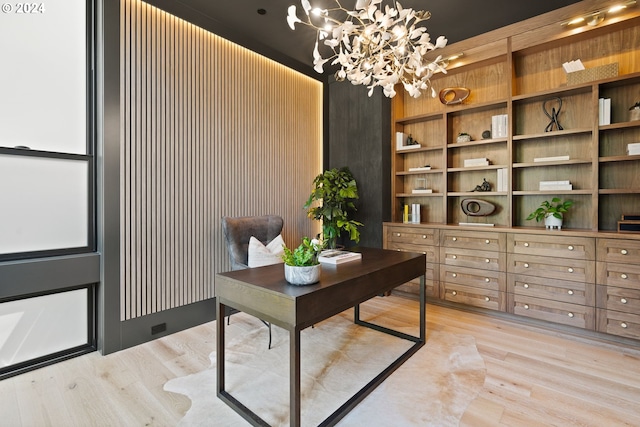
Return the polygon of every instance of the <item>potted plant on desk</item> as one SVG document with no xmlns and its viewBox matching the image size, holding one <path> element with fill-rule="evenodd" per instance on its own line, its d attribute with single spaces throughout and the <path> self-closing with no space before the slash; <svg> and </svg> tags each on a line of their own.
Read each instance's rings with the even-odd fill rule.
<svg viewBox="0 0 640 427">
<path fill-rule="evenodd" d="M 320 277 L 321 270 L 321 266 L 318 259 L 319 254 L 324 247 L 323 243 L 317 239 L 311 239 L 304 237 L 301 244 L 292 251 L 288 247 L 283 246 L 284 252 L 282 256 L 284 263 L 285 280 L 294 285 L 306 285 L 318 282 Z"/>
<path fill-rule="evenodd" d="M 546 228 L 551 229 L 556 228 L 561 229 L 563 221 L 563 214 L 567 212 L 574 202 L 570 200 L 563 201 L 557 197 L 553 197 L 550 203 L 548 200 L 543 201 L 539 207 L 529 215 L 526 219 L 529 220 L 535 219 L 538 223 L 544 219 Z"/>
</svg>

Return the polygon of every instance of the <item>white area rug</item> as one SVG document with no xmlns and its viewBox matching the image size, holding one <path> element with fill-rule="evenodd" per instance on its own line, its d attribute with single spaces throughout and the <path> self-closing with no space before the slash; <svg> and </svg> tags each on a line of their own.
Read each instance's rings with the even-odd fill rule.
<svg viewBox="0 0 640 427">
<path fill-rule="evenodd" d="M 465 410 L 483 387 L 486 369 L 472 336 L 428 331 L 426 344 L 377 388 L 340 422 L 338 426 L 457 426 Z M 407 349 L 413 343 L 366 328 L 354 325 L 348 311 L 301 332 L 302 351 L 302 426 L 316 426 Z M 273 326 L 273 347 L 268 351 L 266 328 L 254 318 L 243 313 L 232 315 L 232 322 L 246 322 L 246 327 L 234 329 L 236 337 L 231 335 L 231 328 L 227 328 L 226 375 L 226 390 L 273 426 L 289 426 L 289 395 L 288 391 L 289 353 L 288 332 Z M 171 380 L 165 384 L 164 390 L 187 395 L 193 404 L 179 426 L 245 426 L 249 424 L 218 398 L 215 392 L 215 351 L 210 355 L 211 367 L 199 373 Z M 415 336 L 416 330 L 402 330 Z"/>
</svg>

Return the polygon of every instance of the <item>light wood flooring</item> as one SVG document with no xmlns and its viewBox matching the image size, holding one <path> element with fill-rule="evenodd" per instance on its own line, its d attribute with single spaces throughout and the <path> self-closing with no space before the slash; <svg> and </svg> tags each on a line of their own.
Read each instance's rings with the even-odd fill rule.
<svg viewBox="0 0 640 427">
<path fill-rule="evenodd" d="M 615 345 L 578 337 L 564 337 L 561 333 L 513 323 L 488 316 L 428 304 L 427 311 L 427 329 L 474 336 L 487 370 L 484 388 L 468 408 L 460 424 L 465 426 L 640 426 L 640 349 Z M 107 356 L 92 353 L 21 375 L 0 381 L 0 426 L 175 426 L 190 406 L 189 398 L 163 391 L 163 385 L 167 380 L 203 370 L 210 365 L 209 355 L 215 348 L 215 326 L 212 322 Z M 385 318 L 389 326 L 413 323 L 417 316 L 417 302 L 395 296 L 376 298 L 363 307 L 363 318 Z"/>
</svg>

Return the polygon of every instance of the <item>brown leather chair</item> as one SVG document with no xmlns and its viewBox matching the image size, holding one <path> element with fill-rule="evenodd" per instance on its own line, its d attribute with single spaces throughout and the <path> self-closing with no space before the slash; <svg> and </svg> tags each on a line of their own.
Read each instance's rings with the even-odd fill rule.
<svg viewBox="0 0 640 427">
<path fill-rule="evenodd" d="M 266 215 L 262 216 L 222 217 L 222 227 L 224 234 L 232 270 L 248 269 L 248 250 L 249 242 L 251 235 L 266 245 L 281 233 L 283 226 L 283 220 L 280 216 L 272 215 Z M 272 336 L 270 323 L 260 319 L 269 329 L 269 348 L 271 348 L 271 340 Z M 238 310 L 231 310 L 225 313 L 228 323 L 231 314 L 235 313 Z"/>
</svg>

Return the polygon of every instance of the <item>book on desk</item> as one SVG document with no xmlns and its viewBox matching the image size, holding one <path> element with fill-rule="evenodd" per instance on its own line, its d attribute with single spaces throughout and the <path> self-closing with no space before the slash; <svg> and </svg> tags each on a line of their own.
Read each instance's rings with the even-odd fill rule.
<svg viewBox="0 0 640 427">
<path fill-rule="evenodd" d="M 362 257 L 361 253 L 341 250 L 326 250 L 321 252 L 318 258 L 320 263 L 331 264 L 340 264 L 361 259 Z"/>
</svg>

